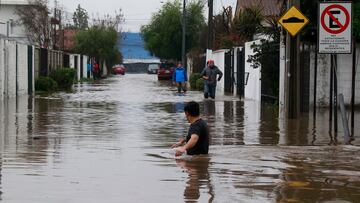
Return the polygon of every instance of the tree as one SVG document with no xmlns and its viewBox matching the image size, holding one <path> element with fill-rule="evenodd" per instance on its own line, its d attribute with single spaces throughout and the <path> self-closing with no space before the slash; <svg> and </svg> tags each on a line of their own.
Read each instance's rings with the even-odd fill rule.
<svg viewBox="0 0 360 203">
<path fill-rule="evenodd" d="M 231 48 L 235 46 L 239 46 L 245 42 L 245 38 L 238 34 L 234 28 L 234 24 L 232 18 L 231 7 L 227 7 L 229 8 L 223 8 L 223 12 L 219 14 L 214 16 L 213 20 L 214 24 L 214 28 L 215 40 L 213 46 L 215 49 L 230 48 Z"/>
<path fill-rule="evenodd" d="M 259 5 L 255 5 L 246 8 L 240 12 L 238 16 L 234 19 L 234 28 L 238 34 L 246 39 L 246 41 L 252 41 L 255 34 L 259 33 L 261 32 L 263 27 L 262 23 L 265 19 L 265 18 L 262 11 L 263 10 L 261 6 Z"/>
<path fill-rule="evenodd" d="M 92 22 L 92 26 L 102 27 L 111 28 L 117 31 L 117 32 L 121 32 L 121 25 L 124 21 L 124 16 L 122 12 L 122 8 L 117 11 L 116 10 L 114 15 L 106 14 L 102 17 L 98 16 L 100 15 L 94 16 L 93 15 Z"/>
<path fill-rule="evenodd" d="M 179 0 L 166 2 L 159 11 L 152 16 L 149 24 L 141 27 L 141 33 L 145 42 L 145 46 L 151 53 L 160 58 L 167 59 L 174 59 L 179 60 L 181 59 L 182 41 L 182 17 L 181 4 Z M 202 12 L 204 7 L 203 3 L 200 1 L 192 1 L 187 5 L 186 28 L 187 29 L 186 36 L 186 52 L 196 47 L 200 46 L 201 38 L 200 40 L 201 33 L 205 24 L 205 19 Z"/>
<path fill-rule="evenodd" d="M 354 33 L 357 40 L 358 41 L 360 41 L 360 2 L 358 1 L 353 4 L 354 8 L 353 10 L 354 14 L 353 33 Z"/>
<path fill-rule="evenodd" d="M 79 4 L 76 10 L 73 15 L 73 17 L 74 27 L 81 30 L 84 30 L 88 28 L 88 21 L 89 17 L 87 11 L 83 8 Z"/>
<path fill-rule="evenodd" d="M 51 14 L 47 5 L 47 0 L 35 0 L 32 4 L 27 6 L 17 7 L 15 12 L 19 17 L 18 24 L 24 25 L 29 38 L 31 41 L 39 45 L 39 46 L 47 48 L 52 44 L 51 39 L 52 34 L 51 30 L 49 14 Z"/>
<path fill-rule="evenodd" d="M 75 50 L 80 53 L 87 55 L 91 57 L 95 57 L 101 64 L 105 61 L 107 65 L 108 69 L 108 73 L 110 73 L 111 68 L 114 64 L 119 63 L 121 59 L 121 55 L 119 51 L 117 46 L 118 34 L 114 28 L 110 27 L 105 27 L 93 26 L 87 30 L 83 30 L 78 33 L 75 37 L 75 43 L 76 41 Z"/>
</svg>

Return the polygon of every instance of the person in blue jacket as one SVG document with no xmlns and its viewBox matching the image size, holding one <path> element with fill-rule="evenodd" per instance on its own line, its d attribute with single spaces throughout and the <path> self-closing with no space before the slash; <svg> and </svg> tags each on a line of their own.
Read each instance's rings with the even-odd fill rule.
<svg viewBox="0 0 360 203">
<path fill-rule="evenodd" d="M 183 67 L 181 62 L 179 62 L 176 69 L 175 70 L 173 74 L 173 78 L 172 78 L 174 83 L 176 83 L 178 89 L 178 93 L 181 93 L 181 89 L 185 94 L 187 90 L 186 86 L 187 78 L 187 74 L 185 68 Z"/>
</svg>

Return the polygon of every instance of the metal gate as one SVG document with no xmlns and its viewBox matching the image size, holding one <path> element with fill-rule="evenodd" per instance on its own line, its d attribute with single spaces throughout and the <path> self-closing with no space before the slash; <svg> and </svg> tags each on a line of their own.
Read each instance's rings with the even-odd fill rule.
<svg viewBox="0 0 360 203">
<path fill-rule="evenodd" d="M 70 68 L 70 56 L 69 55 L 64 53 L 63 56 L 63 64 L 65 68 Z"/>
<path fill-rule="evenodd" d="M 241 99 L 241 97 L 244 98 L 245 96 L 245 53 L 244 48 L 238 49 L 237 50 L 237 75 L 237 81 L 236 86 L 237 90 L 237 94 Z"/>
<path fill-rule="evenodd" d="M 28 46 L 28 93 L 30 96 L 33 92 L 33 48 L 32 46 Z"/>
<path fill-rule="evenodd" d="M 233 87 L 234 81 L 234 74 L 233 57 L 233 50 L 232 50 L 225 53 L 225 60 L 224 81 L 224 87 L 225 93 L 233 93 L 234 91 L 234 85 Z"/>
<path fill-rule="evenodd" d="M 40 76 L 48 76 L 48 50 L 44 48 L 41 48 L 40 51 Z"/>
<path fill-rule="evenodd" d="M 84 70 L 83 72 L 84 68 L 83 59 L 83 55 L 81 55 L 80 58 L 80 78 L 83 78 L 84 76 L 83 74 Z"/>
</svg>

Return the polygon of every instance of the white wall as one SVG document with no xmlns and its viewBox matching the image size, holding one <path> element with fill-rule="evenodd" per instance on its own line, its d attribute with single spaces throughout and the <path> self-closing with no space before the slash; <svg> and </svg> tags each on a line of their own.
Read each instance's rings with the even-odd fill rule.
<svg viewBox="0 0 360 203">
<path fill-rule="evenodd" d="M 81 62 L 82 64 L 81 59 L 81 55 L 78 54 L 76 55 L 78 60 L 77 61 L 77 80 L 80 80 L 81 78 Z"/>
<path fill-rule="evenodd" d="M 259 40 L 254 41 L 245 43 L 245 73 L 249 73 L 248 82 L 246 86 L 245 84 L 245 98 L 257 101 L 261 101 L 261 67 L 259 67 L 255 69 L 253 68 L 251 63 L 247 62 L 249 58 L 249 56 L 254 55 L 253 49 L 251 47 L 254 43 L 256 44 L 260 44 L 260 40 Z"/>
<path fill-rule="evenodd" d="M 16 25 L 15 22 L 19 18 L 18 15 L 15 14 L 15 5 L 6 5 L 5 1 L 4 4 L 2 1 L 2 4 L 0 8 L 0 21 L 6 24 L 0 24 L 0 34 L 7 36 L 7 25 L 6 23 L 12 18 L 14 23 L 11 24 L 9 31 L 9 37 L 21 38 L 22 39 L 27 40 L 27 36 L 24 27 L 20 25 Z M 22 6 L 20 5 L 19 5 L 17 6 Z"/>
<path fill-rule="evenodd" d="M 102 75 L 106 76 L 108 73 L 107 69 L 107 65 L 106 65 L 105 61 L 103 62 Z"/>
<path fill-rule="evenodd" d="M 83 62 L 82 60 L 83 66 L 83 77 L 86 78 L 87 78 L 87 68 L 88 56 L 85 56 L 84 54 L 83 58 Z"/>
<path fill-rule="evenodd" d="M 4 79 L 5 72 L 5 68 L 4 70 L 5 64 L 3 58 L 4 54 L 4 40 L 0 40 L 0 59 L 1 59 L 3 60 L 0 60 L 0 101 L 2 101 L 4 99 L 4 95 L 5 87 L 4 89 L 5 83 L 5 77 Z"/>
<path fill-rule="evenodd" d="M 28 93 L 28 45 L 19 43 L 15 41 L 0 39 L 0 100 L 4 100 L 6 98 L 15 98 L 16 96 L 27 95 Z M 34 88 L 34 79 L 32 82 Z M 34 72 L 34 68 L 32 71 Z"/>
<path fill-rule="evenodd" d="M 7 96 L 13 98 L 11 97 L 16 97 L 16 42 L 14 41 L 5 41 L 5 88 L 6 88 L 5 91 Z"/>
<path fill-rule="evenodd" d="M 23 44 L 18 44 L 17 48 L 18 50 L 18 58 L 17 56 L 18 62 L 18 66 L 17 83 L 18 89 L 17 91 L 18 95 L 26 95 L 28 92 L 28 46 Z"/>
<path fill-rule="evenodd" d="M 330 66 L 331 62 L 330 59 L 330 55 L 322 54 L 318 54 L 317 89 L 317 97 L 316 101 L 318 107 L 325 107 L 329 105 L 330 85 Z M 338 85 L 338 94 L 343 94 L 344 96 L 345 104 L 350 104 L 351 100 L 352 71 L 352 54 L 341 54 L 337 55 L 338 59 L 337 69 Z M 312 105 L 314 102 L 313 94 L 314 88 L 314 76 L 315 54 L 314 50 L 311 56 L 310 79 L 311 83 L 310 92 L 311 97 L 310 102 Z M 360 104 L 360 66 L 359 62 L 358 62 L 357 67 L 355 95 L 356 93 L 355 102 L 356 104 Z M 359 61 L 360 55 L 360 45 L 358 45 L 357 54 L 357 62 Z"/>
<path fill-rule="evenodd" d="M 81 65 L 81 55 L 77 54 L 70 54 L 70 68 L 75 69 L 76 65 L 75 67 L 75 57 L 77 57 L 77 71 L 76 69 L 77 73 L 76 71 L 77 76 L 76 76 L 78 81 L 79 80 L 81 79 L 81 67 L 80 69 Z"/>
<path fill-rule="evenodd" d="M 70 68 L 74 69 L 75 67 L 75 55 L 71 54 L 69 56 L 70 64 Z"/>
</svg>

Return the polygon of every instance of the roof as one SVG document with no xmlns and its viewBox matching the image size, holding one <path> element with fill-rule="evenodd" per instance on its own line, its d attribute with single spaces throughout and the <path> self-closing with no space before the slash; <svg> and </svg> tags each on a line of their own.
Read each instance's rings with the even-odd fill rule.
<svg viewBox="0 0 360 203">
<path fill-rule="evenodd" d="M 242 10 L 245 8 L 247 8 L 253 6 L 261 6 L 263 10 L 263 14 L 266 16 L 276 16 L 280 15 L 281 11 L 282 4 L 281 1 L 277 0 L 237 0 L 236 13 L 237 16 L 240 12 Z"/>
<path fill-rule="evenodd" d="M 135 33 L 125 32 L 121 34 L 120 45 L 120 50 L 122 54 L 124 59 L 145 59 L 158 60 L 156 57 L 152 56 L 150 52 L 149 51 L 145 49 L 145 43 L 140 33 Z"/>
</svg>

